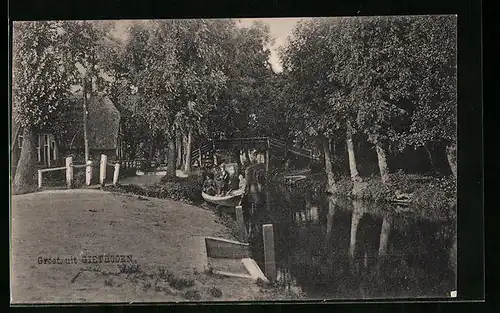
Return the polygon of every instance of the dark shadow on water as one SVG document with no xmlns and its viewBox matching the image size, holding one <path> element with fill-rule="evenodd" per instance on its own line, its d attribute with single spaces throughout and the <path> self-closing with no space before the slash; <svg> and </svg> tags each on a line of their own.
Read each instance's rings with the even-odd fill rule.
<svg viewBox="0 0 500 313">
<path fill-rule="evenodd" d="M 298 191 L 282 186 L 269 185 L 248 199 L 259 199 L 253 206 L 254 213 L 246 215 L 253 257 L 264 271 L 264 258 L 262 236 L 262 224 L 273 223 L 274 230 L 276 262 L 278 272 L 277 283 L 288 288 L 294 288 L 307 294 L 307 298 L 322 299 L 398 298 L 429 297 L 449 297 L 450 291 L 455 290 L 455 275 L 450 258 L 450 250 L 452 249 L 455 221 L 427 220 L 394 207 L 362 201 L 356 201 L 304 191 Z M 251 200 L 247 206 L 251 206 Z"/>
</svg>

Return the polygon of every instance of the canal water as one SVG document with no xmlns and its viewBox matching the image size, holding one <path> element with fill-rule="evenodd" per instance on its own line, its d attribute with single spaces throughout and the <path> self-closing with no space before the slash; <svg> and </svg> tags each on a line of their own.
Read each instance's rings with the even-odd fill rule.
<svg viewBox="0 0 500 313">
<path fill-rule="evenodd" d="M 456 290 L 455 267 L 450 255 L 453 244 L 455 221 L 434 219 L 419 214 L 411 208 L 387 204 L 379 204 L 361 201 L 355 201 L 306 190 L 298 191 L 280 184 L 271 184 L 265 188 L 253 186 L 246 220 L 253 257 L 264 271 L 264 260 L 262 230 L 262 224 L 273 224 L 277 273 L 276 283 L 293 292 L 301 292 L 309 299 L 341 299 L 449 297 L 452 290 Z"/>
</svg>

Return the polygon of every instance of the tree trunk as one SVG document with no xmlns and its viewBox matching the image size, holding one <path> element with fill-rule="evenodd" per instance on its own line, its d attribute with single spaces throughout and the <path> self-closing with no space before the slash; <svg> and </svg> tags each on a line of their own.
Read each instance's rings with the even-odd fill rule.
<svg viewBox="0 0 500 313">
<path fill-rule="evenodd" d="M 187 136 L 183 135 L 182 135 L 181 139 L 182 143 L 182 147 L 183 153 L 182 157 L 181 168 L 183 167 L 182 164 L 185 167 L 187 155 Z"/>
<path fill-rule="evenodd" d="M 23 139 L 22 146 L 18 163 L 13 183 L 13 190 L 12 190 L 14 194 L 30 191 L 36 189 L 36 177 L 37 173 L 36 168 L 36 157 L 35 134 L 31 127 L 27 126 L 28 127 L 24 127 L 23 134 Z"/>
<path fill-rule="evenodd" d="M 357 167 L 353 142 L 353 131 L 350 122 L 347 122 L 347 136 L 346 140 L 348 153 L 349 165 L 350 170 L 351 178 L 353 182 L 360 182 L 361 180 Z"/>
<path fill-rule="evenodd" d="M 446 153 L 448 162 L 451 170 L 454 177 L 457 178 L 457 149 L 455 144 L 451 144 L 446 147 Z"/>
<path fill-rule="evenodd" d="M 168 139 L 168 160 L 169 160 L 167 164 L 166 176 L 173 177 L 177 176 L 176 175 L 176 152 L 175 137 Z"/>
<path fill-rule="evenodd" d="M 384 184 L 389 182 L 389 175 L 387 163 L 386 155 L 382 145 L 378 142 L 375 143 L 377 153 L 379 170 L 380 170 L 381 179 Z"/>
<path fill-rule="evenodd" d="M 436 172 L 436 166 L 435 166 L 431 151 L 428 146 L 427 143 L 424 147 L 425 150 L 428 156 L 429 162 L 431 169 L 432 172 Z"/>
<path fill-rule="evenodd" d="M 182 164 L 181 165 L 182 159 L 182 145 L 178 135 L 177 133 L 175 137 L 176 149 L 177 156 L 176 161 L 176 168 L 179 169 L 181 168 Z"/>
<path fill-rule="evenodd" d="M 186 144 L 186 149 L 185 168 L 185 172 L 187 173 L 191 172 L 191 165 L 192 143 L 192 131 L 193 130 L 189 129 Z"/>
<path fill-rule="evenodd" d="M 241 170 L 242 166 L 242 164 L 240 156 L 240 150 L 236 149 L 233 150 L 233 155 L 235 159 L 239 170 Z"/>
<path fill-rule="evenodd" d="M 336 192 L 336 185 L 332 164 L 332 154 L 330 150 L 330 146 L 329 141 L 326 137 L 321 138 L 324 152 L 325 160 L 325 169 L 327 176 L 328 181 L 327 192 L 334 193 Z"/>
<path fill-rule="evenodd" d="M 89 150 L 88 132 L 87 119 L 87 91 L 86 76 L 83 80 L 82 84 L 83 90 L 83 125 L 84 139 L 85 159 L 86 164 L 89 160 L 90 155 Z"/>
</svg>

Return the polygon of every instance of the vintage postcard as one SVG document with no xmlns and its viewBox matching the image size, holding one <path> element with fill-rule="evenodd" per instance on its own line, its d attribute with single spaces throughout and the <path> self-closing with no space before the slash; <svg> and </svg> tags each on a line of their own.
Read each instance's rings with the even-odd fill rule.
<svg viewBox="0 0 500 313">
<path fill-rule="evenodd" d="M 431 15 L 423 16 L 221 19 L 15 21 L 13 25 L 12 45 L 11 162 L 11 304 L 32 304 L 332 300 L 452 298 L 457 296 L 457 233 L 456 229 L 457 125 L 457 15 Z"/>
</svg>

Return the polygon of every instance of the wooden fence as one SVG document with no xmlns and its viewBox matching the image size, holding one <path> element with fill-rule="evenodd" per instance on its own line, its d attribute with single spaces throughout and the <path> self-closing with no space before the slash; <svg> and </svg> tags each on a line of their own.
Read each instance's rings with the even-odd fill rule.
<svg viewBox="0 0 500 313">
<path fill-rule="evenodd" d="M 89 161 L 85 164 L 73 164 L 73 157 L 67 157 L 65 160 L 65 166 L 61 167 L 41 169 L 38 170 L 38 188 L 43 188 L 43 173 L 56 171 L 60 171 L 64 170 L 66 173 L 66 184 L 67 188 L 71 188 L 73 186 L 74 178 L 74 168 L 86 168 L 85 183 L 87 186 L 91 185 L 94 163 L 91 161 Z M 106 155 L 102 154 L 100 162 L 99 183 L 104 186 L 106 179 L 106 167 L 110 166 L 114 167 L 113 184 L 115 186 L 118 182 L 119 172 L 121 167 L 120 163 L 108 164 Z"/>
</svg>

